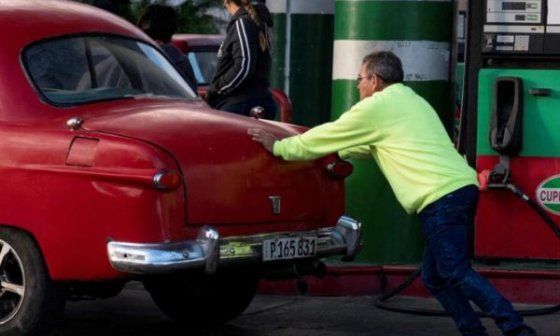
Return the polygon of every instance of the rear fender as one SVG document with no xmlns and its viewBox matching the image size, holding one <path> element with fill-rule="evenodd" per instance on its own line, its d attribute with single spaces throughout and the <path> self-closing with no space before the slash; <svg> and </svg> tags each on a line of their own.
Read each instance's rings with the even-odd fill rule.
<svg viewBox="0 0 560 336">
<path fill-rule="evenodd" d="M 109 264 L 107 253 L 107 242 L 114 239 L 135 242 L 158 242 L 185 239 L 185 194 L 184 185 L 175 190 L 167 191 L 154 188 L 152 182 L 154 174 L 165 169 L 179 169 L 173 158 L 169 153 L 142 141 L 107 134 L 88 132 L 61 133 L 57 132 L 35 132 L 32 140 L 2 130 L 5 139 L 10 139 L 0 144 L 0 150 L 12 161 L 0 160 L 0 171 L 3 175 L 0 184 L 3 192 L 0 196 L 4 211 L 0 212 L 0 223 L 10 223 L 14 227 L 30 233 L 36 240 L 42 251 L 52 279 L 57 280 L 93 280 L 114 278 L 120 276 Z"/>
</svg>

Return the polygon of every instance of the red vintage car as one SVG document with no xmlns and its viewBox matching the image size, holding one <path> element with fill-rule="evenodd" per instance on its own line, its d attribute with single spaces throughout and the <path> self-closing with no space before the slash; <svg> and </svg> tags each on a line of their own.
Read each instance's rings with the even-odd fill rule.
<svg viewBox="0 0 560 336">
<path fill-rule="evenodd" d="M 115 296 L 129 279 L 141 280 L 163 312 L 179 322 L 191 324 L 231 319 L 243 311 L 254 295 L 259 279 L 293 277 L 321 271 L 320 257 L 338 254 L 351 259 L 359 246 L 360 224 L 343 215 L 343 178 L 349 174 L 349 165 L 333 156 L 311 162 L 284 162 L 270 155 L 246 134 L 249 127 L 262 127 L 282 137 L 304 131 L 295 125 L 255 119 L 211 110 L 184 81 L 154 43 L 132 25 L 104 11 L 70 1 L 6 0 L 0 4 L 0 24 L 4 29 L 0 54 L 0 334 L 43 334 L 57 323 L 66 299 Z"/>
<path fill-rule="evenodd" d="M 224 37 L 223 35 L 201 34 L 175 34 L 172 38 L 172 43 L 184 53 L 186 54 L 195 74 L 198 86 L 198 93 L 203 97 L 205 97 L 206 92 L 216 69 L 218 60 L 217 54 Z M 290 100 L 284 91 L 271 87 L 270 91 L 277 105 L 279 120 L 283 122 L 290 122 L 292 118 L 292 105 Z"/>
</svg>

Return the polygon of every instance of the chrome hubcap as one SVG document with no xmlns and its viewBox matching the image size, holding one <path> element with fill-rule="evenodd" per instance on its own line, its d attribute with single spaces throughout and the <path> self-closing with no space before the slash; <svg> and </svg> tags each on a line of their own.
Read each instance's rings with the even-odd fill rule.
<svg viewBox="0 0 560 336">
<path fill-rule="evenodd" d="M 22 263 L 17 253 L 9 244 L 2 240 L 0 240 L 0 324 L 4 324 L 13 318 L 19 310 L 23 301 L 25 294 L 25 275 Z"/>
</svg>

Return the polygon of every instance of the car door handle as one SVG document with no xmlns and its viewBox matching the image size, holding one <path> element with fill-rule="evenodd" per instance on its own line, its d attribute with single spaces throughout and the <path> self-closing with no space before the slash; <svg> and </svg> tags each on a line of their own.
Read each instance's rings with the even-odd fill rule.
<svg viewBox="0 0 560 336">
<path fill-rule="evenodd" d="M 545 88 L 531 88 L 533 89 L 529 89 L 529 94 L 533 95 L 534 96 L 549 96 L 551 92 L 551 89 Z"/>
</svg>

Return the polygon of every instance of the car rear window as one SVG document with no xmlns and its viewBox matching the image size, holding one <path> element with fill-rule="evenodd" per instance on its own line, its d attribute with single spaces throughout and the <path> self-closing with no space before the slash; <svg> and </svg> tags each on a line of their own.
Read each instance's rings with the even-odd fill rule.
<svg viewBox="0 0 560 336">
<path fill-rule="evenodd" d="M 57 105 L 73 105 L 106 100 L 153 96 L 178 99 L 195 99 L 196 94 L 164 56 L 153 47 L 142 42 L 126 38 L 110 36 L 84 36 L 62 38 L 35 43 L 24 51 L 23 57 L 29 76 L 35 85 L 48 101 Z"/>
</svg>

